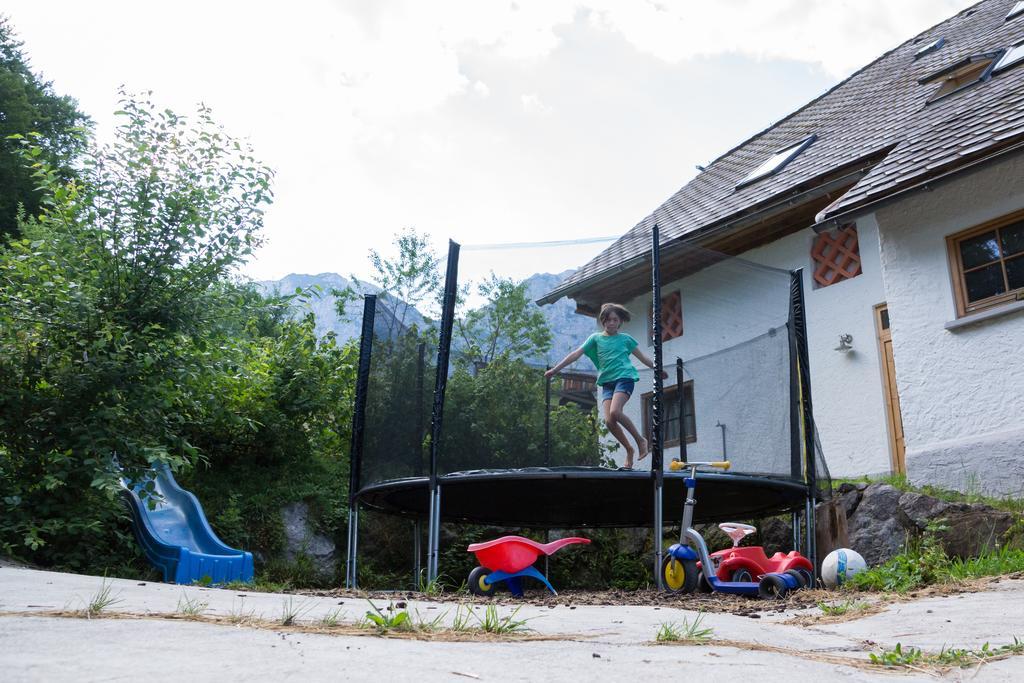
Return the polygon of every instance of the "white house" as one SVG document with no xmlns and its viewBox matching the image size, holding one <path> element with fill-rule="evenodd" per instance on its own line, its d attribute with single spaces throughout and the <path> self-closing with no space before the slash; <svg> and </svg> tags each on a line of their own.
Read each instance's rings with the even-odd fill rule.
<svg viewBox="0 0 1024 683">
<path fill-rule="evenodd" d="M 653 224 L 661 231 L 666 360 L 698 356 L 702 341 L 688 330 L 707 330 L 713 310 L 701 299 L 723 294 L 737 282 L 710 282 L 707 271 L 680 278 L 683 244 L 703 246 L 781 269 L 803 269 L 815 417 L 823 450 L 834 477 L 904 471 L 912 482 L 1005 495 L 1024 493 L 1024 84 L 1024 1 L 985 0 L 898 46 L 807 105 L 723 155 L 539 303 L 571 297 L 582 314 L 594 316 L 603 301 L 617 301 L 637 312 L 650 310 L 650 243 Z M 746 319 L 762 311 L 755 297 L 733 297 L 735 319 Z M 694 448 L 707 447 L 719 436 L 696 416 Z M 648 321 L 641 314 L 625 329 L 639 339 L 649 338 Z M 643 400 L 628 404 L 634 421 L 643 420 Z"/>
</svg>

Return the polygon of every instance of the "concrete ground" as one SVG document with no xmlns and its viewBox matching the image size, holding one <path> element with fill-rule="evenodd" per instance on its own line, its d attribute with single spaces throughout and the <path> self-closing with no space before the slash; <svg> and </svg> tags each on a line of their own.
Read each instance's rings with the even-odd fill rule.
<svg viewBox="0 0 1024 683">
<path fill-rule="evenodd" d="M 262 679 L 431 681 L 436 680 L 620 680 L 640 676 L 673 677 L 698 675 L 714 681 L 797 681 L 817 679 L 843 681 L 965 679 L 980 681 L 1024 681 L 1024 656 L 1015 656 L 975 667 L 944 672 L 884 669 L 869 664 L 869 653 L 900 644 L 934 653 L 948 647 L 975 648 L 1013 643 L 1013 636 L 1024 637 L 1024 580 L 1004 579 L 979 592 L 890 604 L 878 613 L 838 623 L 820 623 L 820 610 L 762 612 L 757 619 L 725 613 L 705 613 L 702 625 L 713 629 L 713 640 L 703 645 L 657 645 L 654 640 L 661 624 L 696 620 L 698 613 L 669 607 L 610 606 L 548 607 L 523 605 L 516 618 L 526 618 L 532 634 L 552 639 L 469 642 L 298 632 L 273 627 L 183 620 L 189 604 L 207 616 L 249 616 L 279 623 L 284 610 L 301 610 L 300 622 L 312 624 L 330 615 L 350 624 L 362 618 L 369 606 L 363 597 L 315 598 L 136 582 L 0 566 L 0 678 L 5 681 L 208 680 Z M 453 620 L 454 604 L 411 601 L 406 609 L 424 619 Z M 106 585 L 115 602 L 94 619 L 53 615 L 83 609 Z M 804 625 L 782 623 L 805 614 Z M 502 604 L 499 614 L 509 615 L 514 608 Z M 373 601 L 384 610 L 388 601 Z"/>
</svg>

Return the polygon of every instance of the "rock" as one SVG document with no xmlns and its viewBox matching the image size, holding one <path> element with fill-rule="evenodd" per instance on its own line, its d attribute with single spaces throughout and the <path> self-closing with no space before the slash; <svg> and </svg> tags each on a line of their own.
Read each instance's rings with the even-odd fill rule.
<svg viewBox="0 0 1024 683">
<path fill-rule="evenodd" d="M 859 552 L 871 567 L 883 563 L 903 550 L 907 539 L 920 537 L 939 524 L 944 529 L 935 532 L 948 555 L 961 558 L 976 557 L 1001 542 L 1005 533 L 1017 522 L 1017 516 L 982 504 L 954 503 L 917 492 L 901 492 L 887 484 L 872 484 L 862 490 L 844 485 L 840 488 L 841 501 L 847 511 L 850 547 Z"/>
<path fill-rule="evenodd" d="M 851 518 L 855 512 L 860 502 L 866 487 L 861 488 L 862 485 L 856 485 L 845 483 L 839 486 L 839 497 L 846 514 L 847 519 Z"/>
<path fill-rule="evenodd" d="M 760 521 L 759 532 L 761 544 L 764 548 L 767 555 L 771 556 L 775 552 L 781 552 L 786 553 L 793 550 L 793 540 L 792 527 L 789 520 L 778 517 L 772 517 Z"/>
<path fill-rule="evenodd" d="M 900 552 L 906 543 L 907 531 L 901 522 L 898 509 L 901 492 L 887 484 L 874 484 L 865 489 L 852 517 L 848 519 L 848 531 L 851 548 L 863 556 L 869 567 L 883 563 Z"/>
<path fill-rule="evenodd" d="M 961 558 L 975 557 L 995 547 L 1016 520 L 1015 515 L 981 504 L 952 503 L 919 493 L 907 492 L 900 498 L 900 510 L 916 533 L 924 533 L 930 524 L 940 525 L 944 529 L 937 534 L 948 555 Z"/>
<path fill-rule="evenodd" d="M 336 561 L 336 548 L 334 542 L 328 537 L 315 533 L 309 521 L 309 508 L 305 502 L 296 502 L 283 507 L 281 511 L 286 541 L 285 556 L 287 560 L 293 561 L 300 555 L 304 555 L 311 559 L 318 573 L 326 576 L 334 573 Z"/>
</svg>

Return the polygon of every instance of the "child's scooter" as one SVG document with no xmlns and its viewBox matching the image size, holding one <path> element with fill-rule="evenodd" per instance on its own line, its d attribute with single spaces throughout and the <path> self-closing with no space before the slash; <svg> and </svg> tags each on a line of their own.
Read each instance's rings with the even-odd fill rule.
<svg viewBox="0 0 1024 683">
<path fill-rule="evenodd" d="M 730 461 L 708 462 L 686 462 L 673 461 L 669 466 L 674 472 L 688 467 L 689 472 L 684 481 L 687 490 L 682 519 L 680 541 L 667 550 L 661 567 L 663 583 L 666 590 L 673 592 L 692 593 L 703 582 L 713 591 L 743 595 L 758 595 L 764 598 L 781 598 L 790 591 L 807 587 L 813 578 L 808 566 L 764 573 L 758 581 L 727 581 L 719 578 L 715 570 L 716 565 L 709 553 L 703 538 L 692 526 L 695 504 L 696 471 L 698 467 L 712 467 L 728 470 L 731 465 Z M 736 534 L 733 538 L 734 544 L 746 534 L 747 530 L 734 527 Z"/>
</svg>

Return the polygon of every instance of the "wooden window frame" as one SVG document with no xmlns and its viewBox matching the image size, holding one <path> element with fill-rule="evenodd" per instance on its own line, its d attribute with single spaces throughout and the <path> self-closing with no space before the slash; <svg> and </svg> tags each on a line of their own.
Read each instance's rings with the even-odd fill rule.
<svg viewBox="0 0 1024 683">
<path fill-rule="evenodd" d="M 641 395 L 642 418 L 642 430 L 645 438 L 650 442 L 652 434 L 651 425 L 651 402 L 653 391 Z M 693 434 L 686 435 L 686 443 L 690 444 L 697 442 L 696 428 L 697 424 L 694 397 L 694 383 L 692 379 L 683 382 L 684 401 L 688 395 L 693 419 Z M 667 401 L 677 393 L 677 385 L 664 388 L 664 397 Z M 665 441 L 663 447 L 679 447 L 679 438 Z M 685 434 L 685 425 L 681 425 L 681 429 Z"/>
<path fill-rule="evenodd" d="M 964 318 L 1007 303 L 1024 300 L 1024 287 L 1010 290 L 1006 281 L 1005 259 L 1002 253 L 997 260 L 976 268 L 984 267 L 997 262 L 1003 265 L 1003 277 L 1009 291 L 974 302 L 968 302 L 964 268 L 959 246 L 962 241 L 986 232 L 998 231 L 1002 228 L 1024 219 L 1024 209 L 953 234 L 946 237 L 947 256 L 949 261 L 950 275 L 956 308 L 957 318 Z M 1014 258 L 1024 258 L 1017 254 Z"/>
</svg>

